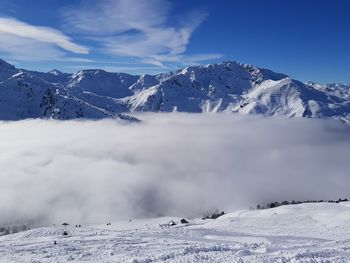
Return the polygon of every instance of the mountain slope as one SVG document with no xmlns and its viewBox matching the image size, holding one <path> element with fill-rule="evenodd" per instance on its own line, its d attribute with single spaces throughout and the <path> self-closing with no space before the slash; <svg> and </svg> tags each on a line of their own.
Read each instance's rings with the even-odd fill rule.
<svg viewBox="0 0 350 263">
<path fill-rule="evenodd" d="M 0 59 L 0 83 L 8 79 L 15 74 L 19 72 L 19 70 L 15 68 L 15 67 Z"/>
<path fill-rule="evenodd" d="M 84 225 L 80 227 L 68 226 L 69 227 L 57 226 L 33 229 L 15 234 L 0 236 L 0 262 L 64 262 L 68 261 L 89 262 L 233 262 L 349 262 L 350 258 L 350 231 L 349 222 L 350 210 L 349 203 L 337 204 L 323 204 L 314 204 L 290 205 L 272 209 L 260 210 L 246 210 L 229 213 L 215 220 L 187 219 L 189 223 L 181 224 L 181 218 L 168 217 L 149 219 L 136 219 L 118 222 L 114 222 L 110 225 Z M 168 225 L 170 221 L 175 222 L 175 226 Z M 66 230 L 68 235 L 62 236 Z"/>
<path fill-rule="evenodd" d="M 103 109 L 99 109 L 81 100 L 66 92 L 65 89 L 60 88 L 54 84 L 46 82 L 41 78 L 37 78 L 28 72 L 22 71 L 0 83 L 0 120 L 14 120 L 30 118 L 41 118 L 50 117 L 58 119 L 70 119 L 88 116 L 90 118 L 100 118 L 107 117 L 110 115 Z"/>
<path fill-rule="evenodd" d="M 72 74 L 63 73 L 56 70 L 45 73 L 17 69 L 4 61 L 0 60 L 0 120 L 15 120 L 29 118 L 53 118 L 60 119 L 91 118 L 96 119 L 108 117 L 114 117 L 121 113 L 145 111 L 160 112 L 170 112 L 174 111 L 189 112 L 232 112 L 244 114 L 260 114 L 268 116 L 276 115 L 290 117 L 331 118 L 340 119 L 346 121 L 350 121 L 350 86 L 332 84 L 324 86 L 309 82 L 305 84 L 290 78 L 286 75 L 249 65 L 235 62 L 188 67 L 178 71 L 151 76 L 151 75 L 136 76 L 120 73 L 109 73 L 102 70 L 85 70 Z"/>
</svg>

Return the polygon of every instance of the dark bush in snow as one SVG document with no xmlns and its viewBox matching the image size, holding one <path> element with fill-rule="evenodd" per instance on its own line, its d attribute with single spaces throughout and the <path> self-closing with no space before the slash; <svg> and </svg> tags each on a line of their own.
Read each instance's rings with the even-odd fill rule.
<svg viewBox="0 0 350 263">
<path fill-rule="evenodd" d="M 334 203 L 347 202 L 348 200 L 347 198 L 343 199 L 339 198 L 337 201 L 333 200 L 323 201 L 325 200 L 314 200 L 298 201 L 292 200 L 291 202 L 287 201 L 283 201 L 282 203 L 276 202 L 267 203 L 265 206 L 258 204 L 256 207 L 256 209 L 264 209 L 273 208 L 286 205 L 293 205 L 307 203 L 324 203 L 322 202 Z"/>
<path fill-rule="evenodd" d="M 181 219 L 181 223 L 184 224 L 188 224 L 189 222 L 185 219 Z"/>
<path fill-rule="evenodd" d="M 209 212 L 205 213 L 204 217 L 202 218 L 203 220 L 208 219 L 217 219 L 219 217 L 224 215 L 225 213 L 224 211 L 220 212 L 217 208 L 214 212 L 207 211 Z"/>
</svg>

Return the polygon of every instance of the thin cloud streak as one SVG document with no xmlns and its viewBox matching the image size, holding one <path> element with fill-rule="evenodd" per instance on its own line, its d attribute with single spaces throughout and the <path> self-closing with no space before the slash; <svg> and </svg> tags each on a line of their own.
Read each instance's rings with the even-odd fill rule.
<svg viewBox="0 0 350 263">
<path fill-rule="evenodd" d="M 11 59 L 22 60 L 32 60 L 36 61 L 41 60 L 48 60 L 64 56 L 66 51 L 79 54 L 89 54 L 89 49 L 81 45 L 75 43 L 67 36 L 61 32 L 55 29 L 47 27 L 35 26 L 25 23 L 14 18 L 4 17 L 0 17 L 0 52 L 11 56 Z"/>
<path fill-rule="evenodd" d="M 106 60 L 102 60 L 85 58 L 76 58 L 73 57 L 69 58 L 60 58 L 56 59 L 56 61 L 65 62 L 74 62 L 72 63 L 79 62 L 83 63 L 100 64 L 116 64 L 133 65 L 139 65 L 139 63 L 130 61 L 115 61 L 111 60 L 111 61 Z"/>
<path fill-rule="evenodd" d="M 108 72 L 115 73 L 123 73 L 139 75 L 140 72 L 147 72 L 150 74 L 156 74 L 161 73 L 160 69 L 158 67 L 144 66 L 143 67 L 139 65 L 135 66 L 131 65 L 129 67 L 127 63 L 126 65 L 114 66 L 110 65 L 110 66 L 103 64 L 104 65 L 101 64 L 97 66 L 99 70 L 104 70 Z M 70 69 L 74 72 L 78 70 L 85 70 L 94 69 L 90 66 L 86 65 L 75 65 L 71 66 L 67 66 L 66 69 Z"/>
<path fill-rule="evenodd" d="M 88 54 L 89 50 L 85 47 L 79 45 L 72 42 L 70 38 L 65 35 L 57 30 L 52 28 L 46 27 L 33 26 L 23 22 L 17 20 L 13 18 L 0 18 L 0 32 L 2 33 L 15 35 L 16 36 L 30 39 L 45 43 L 54 44 L 63 49 L 75 53 L 84 54 Z"/>
<path fill-rule="evenodd" d="M 28 61 L 32 62 L 52 60 L 65 55 L 65 53 L 54 46 L 46 43 L 36 41 L 32 39 L 20 37 L 12 34 L 2 33 L 0 31 L 0 53 L 2 56 L 2 58 L 8 58 L 8 60 L 23 61 Z"/>
</svg>

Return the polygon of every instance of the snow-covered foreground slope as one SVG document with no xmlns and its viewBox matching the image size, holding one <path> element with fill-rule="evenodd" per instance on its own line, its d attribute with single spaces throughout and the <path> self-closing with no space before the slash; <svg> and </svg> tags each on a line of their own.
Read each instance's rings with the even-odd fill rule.
<svg viewBox="0 0 350 263">
<path fill-rule="evenodd" d="M 348 85 L 331 84 L 324 86 L 309 82 L 304 84 L 285 75 L 251 65 L 232 62 L 189 67 L 173 72 L 153 76 L 149 75 L 137 76 L 120 73 L 109 73 L 102 70 L 83 70 L 73 74 L 67 74 L 54 70 L 47 73 L 36 72 L 18 69 L 4 61 L 0 60 L 0 120 L 14 120 L 30 118 L 41 118 L 72 119 L 81 118 L 96 119 L 116 117 L 118 113 L 133 112 L 223 112 L 247 114 L 259 114 L 267 116 L 305 117 L 314 118 L 331 118 L 340 119 L 346 122 L 350 120 L 350 89 Z"/>
<path fill-rule="evenodd" d="M 350 203 L 333 204 L 323 203 L 312 204 L 291 205 L 265 210 L 239 211 L 225 215 L 215 220 L 189 220 L 190 224 L 180 224 L 180 218 L 165 218 L 134 220 L 121 222 L 115 222 L 110 226 L 104 225 L 84 226 L 80 228 L 72 227 L 67 228 L 69 235 L 63 237 L 64 227 L 51 227 L 34 229 L 16 234 L 0 237 L 0 262 L 65 262 L 69 261 L 78 262 L 220 262 L 350 262 Z M 166 223 L 173 219 L 178 225 L 169 227 L 159 227 Z"/>
</svg>

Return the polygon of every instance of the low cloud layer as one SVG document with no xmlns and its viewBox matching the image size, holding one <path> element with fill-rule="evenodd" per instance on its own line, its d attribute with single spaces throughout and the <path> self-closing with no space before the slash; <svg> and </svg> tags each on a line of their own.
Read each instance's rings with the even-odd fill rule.
<svg viewBox="0 0 350 263">
<path fill-rule="evenodd" d="M 350 172 L 350 129 L 337 122 L 300 119 L 271 119 L 222 114 L 213 115 L 161 114 L 148 114 L 139 116 L 144 122 L 137 124 L 119 123 L 113 120 L 93 121 L 71 121 L 67 122 L 35 120 L 0 123 L 0 171 L 0 224 L 11 222 L 28 222 L 43 225 L 67 221 L 73 223 L 100 223 L 121 219 L 164 215 L 187 216 L 199 216 L 205 211 L 215 208 L 233 210 L 269 201 L 308 199 L 332 199 L 349 197 Z"/>
</svg>

